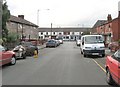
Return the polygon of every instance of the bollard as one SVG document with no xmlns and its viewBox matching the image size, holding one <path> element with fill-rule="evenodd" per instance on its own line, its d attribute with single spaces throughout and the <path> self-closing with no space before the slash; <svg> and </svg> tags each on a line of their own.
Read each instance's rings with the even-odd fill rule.
<svg viewBox="0 0 120 87">
<path fill-rule="evenodd" d="M 38 54 L 36 49 L 34 52 L 34 58 L 38 58 Z"/>
</svg>

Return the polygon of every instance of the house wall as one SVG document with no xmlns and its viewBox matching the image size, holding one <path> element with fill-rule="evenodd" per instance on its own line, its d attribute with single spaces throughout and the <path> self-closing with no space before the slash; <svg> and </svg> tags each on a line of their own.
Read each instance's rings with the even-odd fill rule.
<svg viewBox="0 0 120 87">
<path fill-rule="evenodd" d="M 119 32 L 118 31 L 118 19 L 114 20 L 112 22 L 112 28 L 113 36 L 112 41 L 118 41 L 119 37 L 118 36 Z"/>
<path fill-rule="evenodd" d="M 19 37 L 22 38 L 22 33 L 23 31 L 23 35 L 26 36 L 26 39 L 29 39 L 30 36 L 31 39 L 35 39 L 38 38 L 38 31 L 37 27 L 35 27 L 23 24 L 13 22 L 9 21 L 7 23 L 7 27 L 9 31 L 9 33 L 17 33 L 21 36 Z"/>
</svg>

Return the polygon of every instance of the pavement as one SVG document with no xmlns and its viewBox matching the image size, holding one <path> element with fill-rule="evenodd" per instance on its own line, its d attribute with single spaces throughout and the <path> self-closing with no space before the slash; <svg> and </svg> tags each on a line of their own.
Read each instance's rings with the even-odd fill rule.
<svg viewBox="0 0 120 87">
<path fill-rule="evenodd" d="M 43 49 L 47 46 L 46 45 L 45 43 L 42 45 L 38 45 L 37 48 L 38 46 L 38 50 Z"/>
<path fill-rule="evenodd" d="M 111 52 L 110 49 L 106 48 L 105 49 L 105 54 L 108 55 L 113 55 L 114 53 L 115 52 Z"/>
</svg>

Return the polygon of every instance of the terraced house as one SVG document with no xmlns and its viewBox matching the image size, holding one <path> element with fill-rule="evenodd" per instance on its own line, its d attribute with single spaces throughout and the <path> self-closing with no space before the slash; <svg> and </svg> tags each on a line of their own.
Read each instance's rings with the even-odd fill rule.
<svg viewBox="0 0 120 87">
<path fill-rule="evenodd" d="M 10 18 L 7 23 L 7 27 L 9 31 L 9 33 L 17 33 L 19 35 L 18 39 L 27 40 L 36 40 L 38 37 L 38 26 L 35 24 L 28 21 L 24 19 L 24 15 L 18 15 L 18 17 L 11 15 Z"/>
<path fill-rule="evenodd" d="M 108 14 L 107 20 L 98 20 L 93 27 L 93 33 L 98 34 L 102 34 L 104 37 L 106 46 L 111 42 L 115 42 L 119 40 L 120 40 L 120 11 L 118 11 L 118 17 L 114 19 L 113 20 L 110 14 Z"/>
<path fill-rule="evenodd" d="M 39 28 L 39 37 L 42 39 L 55 38 L 59 37 L 64 39 L 62 40 L 73 40 L 80 39 L 81 35 L 85 33 L 90 33 L 91 32 L 91 28 L 89 27 L 84 28 L 86 27 L 62 27 L 64 28 L 61 27 L 59 28 Z"/>
</svg>

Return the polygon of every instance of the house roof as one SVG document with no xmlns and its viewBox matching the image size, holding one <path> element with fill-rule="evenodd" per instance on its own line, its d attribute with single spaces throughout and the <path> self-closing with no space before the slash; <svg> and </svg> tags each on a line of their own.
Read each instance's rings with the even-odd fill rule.
<svg viewBox="0 0 120 87">
<path fill-rule="evenodd" d="M 104 24 L 108 21 L 106 20 L 98 20 L 93 27 L 94 28 L 95 28 Z"/>
<path fill-rule="evenodd" d="M 11 15 L 9 21 L 17 23 L 23 24 L 31 26 L 37 27 L 39 26 L 26 20 L 15 16 Z"/>
<path fill-rule="evenodd" d="M 39 28 L 38 31 L 41 32 L 52 32 L 50 31 L 55 32 L 75 32 L 88 31 L 92 29 L 90 28 L 84 28 L 80 27 L 82 28 L 78 28 L 72 27 L 73 28 L 69 27 L 71 28 L 51 28 L 53 29 L 49 28 Z"/>
</svg>

